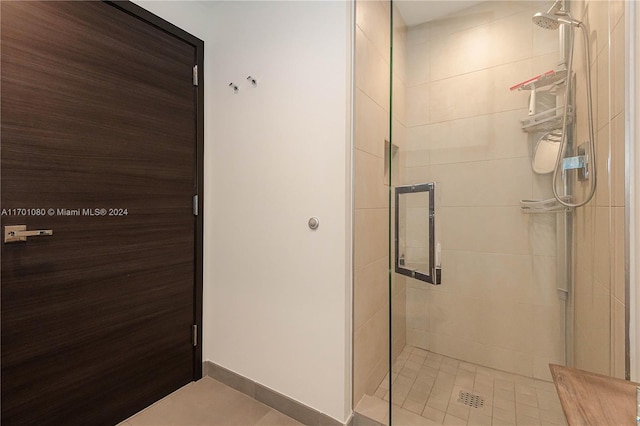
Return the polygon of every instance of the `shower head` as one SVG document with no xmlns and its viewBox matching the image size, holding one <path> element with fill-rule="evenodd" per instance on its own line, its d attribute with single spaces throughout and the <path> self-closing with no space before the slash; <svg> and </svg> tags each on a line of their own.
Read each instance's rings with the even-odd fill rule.
<svg viewBox="0 0 640 426">
<path fill-rule="evenodd" d="M 559 26 L 559 21 L 553 16 L 546 13 L 539 12 L 535 14 L 532 18 L 533 23 L 544 29 L 548 29 L 553 30 L 557 29 Z"/>
<path fill-rule="evenodd" d="M 537 12 L 532 18 L 533 23 L 537 25 L 542 28 L 547 29 L 554 30 L 558 28 L 560 24 L 569 24 L 575 26 L 580 26 L 582 22 L 574 19 L 568 14 L 561 15 L 557 14 L 550 14 L 541 12 Z"/>
</svg>

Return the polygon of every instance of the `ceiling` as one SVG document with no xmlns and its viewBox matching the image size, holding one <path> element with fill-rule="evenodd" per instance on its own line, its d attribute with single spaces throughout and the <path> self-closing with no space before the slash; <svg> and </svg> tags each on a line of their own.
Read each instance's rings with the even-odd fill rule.
<svg viewBox="0 0 640 426">
<path fill-rule="evenodd" d="M 445 0 L 395 0 L 393 3 L 398 9 L 407 26 L 411 26 L 434 20 L 452 13 L 469 7 L 481 2 L 482 0 L 469 1 L 465 0 L 443 1 Z"/>
</svg>

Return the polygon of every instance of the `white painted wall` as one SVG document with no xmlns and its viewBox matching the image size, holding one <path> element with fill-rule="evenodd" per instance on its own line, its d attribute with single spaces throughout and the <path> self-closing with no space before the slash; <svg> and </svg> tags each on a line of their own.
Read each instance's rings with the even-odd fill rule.
<svg viewBox="0 0 640 426">
<path fill-rule="evenodd" d="M 344 422 L 351 412 L 351 135 L 350 124 L 351 5 L 345 1 L 297 2 L 136 2 L 205 41 L 205 242 L 203 357 Z M 306 224 L 310 216 L 320 217 L 320 229 L 311 232 Z M 253 89 L 246 79 L 249 74 L 258 80 L 258 87 Z M 237 95 L 227 86 L 232 81 L 241 88 Z"/>
</svg>

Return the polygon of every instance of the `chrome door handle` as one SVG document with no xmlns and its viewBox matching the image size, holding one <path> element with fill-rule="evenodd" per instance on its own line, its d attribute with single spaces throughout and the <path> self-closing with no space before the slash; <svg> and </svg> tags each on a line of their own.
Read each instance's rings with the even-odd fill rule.
<svg viewBox="0 0 640 426">
<path fill-rule="evenodd" d="M 44 236 L 49 236 L 53 235 L 53 230 L 35 230 L 27 231 L 26 225 L 14 225 L 10 226 L 5 226 L 4 233 L 4 243 L 21 242 L 27 241 L 27 237 Z"/>
</svg>

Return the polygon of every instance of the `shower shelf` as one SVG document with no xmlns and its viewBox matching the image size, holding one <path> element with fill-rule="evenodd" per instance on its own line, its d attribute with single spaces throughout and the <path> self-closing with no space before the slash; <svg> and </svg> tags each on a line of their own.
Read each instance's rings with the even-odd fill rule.
<svg viewBox="0 0 640 426">
<path fill-rule="evenodd" d="M 562 212 L 568 212 L 572 209 L 561 204 L 554 198 L 544 200 L 521 200 L 521 209 L 522 213 L 527 214 L 553 213 Z M 569 201 L 570 198 L 567 196 L 563 197 L 563 201 Z"/>
<path fill-rule="evenodd" d="M 555 71 L 556 70 L 551 70 L 523 82 L 517 84 L 509 88 L 511 91 L 516 90 L 535 90 L 544 87 L 552 85 L 558 85 L 563 84 L 565 80 L 567 75 L 567 69 Z"/>
<path fill-rule="evenodd" d="M 528 117 L 524 119 L 520 120 L 523 131 L 531 133 L 541 131 L 548 131 L 562 128 L 563 114 L 564 106 L 559 106 Z M 572 123 L 573 113 L 573 109 L 571 105 L 569 105 L 567 115 L 567 124 Z"/>
</svg>

